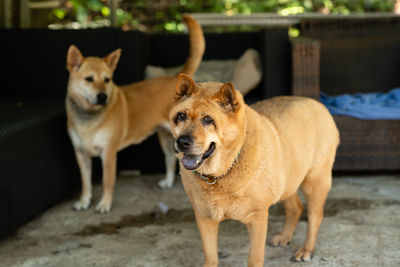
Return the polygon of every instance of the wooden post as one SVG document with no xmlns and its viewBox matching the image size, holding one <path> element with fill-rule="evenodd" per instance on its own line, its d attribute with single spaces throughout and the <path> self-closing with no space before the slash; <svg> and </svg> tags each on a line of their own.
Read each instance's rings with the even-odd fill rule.
<svg viewBox="0 0 400 267">
<path fill-rule="evenodd" d="M 118 22 L 117 18 L 118 0 L 109 0 L 108 3 L 110 11 L 110 17 L 111 27 L 117 27 Z"/>
<path fill-rule="evenodd" d="M 12 0 L 4 0 L 2 8 L 3 14 L 2 19 L 3 17 L 3 26 L 6 28 L 10 28 L 12 27 L 12 23 L 13 15 L 12 17 L 13 11 L 13 5 Z"/>
<path fill-rule="evenodd" d="M 29 28 L 30 24 L 30 15 L 29 4 L 29 0 L 20 0 L 20 28 Z"/>
</svg>

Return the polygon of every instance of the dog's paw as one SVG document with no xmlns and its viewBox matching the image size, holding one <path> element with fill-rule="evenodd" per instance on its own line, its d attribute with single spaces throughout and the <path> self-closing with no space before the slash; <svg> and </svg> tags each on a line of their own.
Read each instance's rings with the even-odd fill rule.
<svg viewBox="0 0 400 267">
<path fill-rule="evenodd" d="M 295 262 L 303 262 L 310 261 L 313 257 L 313 252 L 311 251 L 306 250 L 305 248 L 302 248 L 298 250 L 292 258 L 291 260 Z"/>
<path fill-rule="evenodd" d="M 84 198 L 86 199 L 81 199 L 78 201 L 74 203 L 73 208 L 74 210 L 79 211 L 87 210 L 89 208 L 90 204 L 90 198 Z"/>
<path fill-rule="evenodd" d="M 273 247 L 284 247 L 290 244 L 291 238 L 291 237 L 279 234 L 277 235 L 276 235 L 270 240 L 269 245 Z"/>
<path fill-rule="evenodd" d="M 167 179 L 160 180 L 158 183 L 158 184 L 160 187 L 165 189 L 166 188 L 171 188 L 173 185 L 173 180 L 171 181 L 172 180 L 165 178 Z"/>
<path fill-rule="evenodd" d="M 99 202 L 95 208 L 95 211 L 99 213 L 108 213 L 111 209 L 111 202 L 103 201 L 103 200 Z"/>
</svg>

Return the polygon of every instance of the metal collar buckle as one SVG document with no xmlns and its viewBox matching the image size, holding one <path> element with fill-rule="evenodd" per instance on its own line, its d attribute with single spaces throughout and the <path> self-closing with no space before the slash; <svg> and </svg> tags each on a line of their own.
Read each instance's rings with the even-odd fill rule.
<svg viewBox="0 0 400 267">
<path fill-rule="evenodd" d="M 197 172 L 198 171 L 194 171 L 195 174 L 199 175 L 201 179 L 205 180 L 207 184 L 212 185 L 216 183 L 219 179 L 221 177 L 207 177 L 202 174 Z"/>
<path fill-rule="evenodd" d="M 226 173 L 220 176 L 214 177 L 215 176 L 205 175 L 194 170 L 193 169 L 193 173 L 199 176 L 200 176 L 201 179 L 205 180 L 206 183 L 210 185 L 214 185 L 219 179 L 226 175 L 230 172 L 237 162 L 240 155 L 240 152 L 239 152 L 231 166 L 227 171 Z"/>
</svg>

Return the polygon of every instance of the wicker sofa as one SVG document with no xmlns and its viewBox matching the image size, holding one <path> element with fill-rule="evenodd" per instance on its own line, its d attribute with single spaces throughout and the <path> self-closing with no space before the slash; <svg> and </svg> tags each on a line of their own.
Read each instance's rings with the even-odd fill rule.
<svg viewBox="0 0 400 267">
<path fill-rule="evenodd" d="M 395 16 L 371 17 L 361 17 L 333 19 L 329 18 L 310 18 L 303 20 L 300 26 L 303 37 L 292 41 L 293 81 L 292 94 L 307 96 L 318 99 L 320 90 L 328 94 L 335 95 L 347 93 L 387 91 L 400 85 L 400 18 Z M 400 171 L 400 120 L 362 120 L 345 116 L 333 116 L 341 133 L 341 143 L 338 149 L 334 170 L 339 171 Z"/>
</svg>

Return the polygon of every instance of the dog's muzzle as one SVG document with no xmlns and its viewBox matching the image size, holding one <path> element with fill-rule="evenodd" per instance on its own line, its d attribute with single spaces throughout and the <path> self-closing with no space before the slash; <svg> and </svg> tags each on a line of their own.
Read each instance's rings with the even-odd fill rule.
<svg viewBox="0 0 400 267">
<path fill-rule="evenodd" d="M 193 143 L 192 138 L 188 135 L 181 135 L 176 141 L 177 150 L 180 152 L 187 152 L 191 147 Z"/>
<path fill-rule="evenodd" d="M 97 96 L 96 104 L 99 105 L 104 105 L 102 106 L 106 105 L 108 96 L 106 95 L 108 94 L 103 93 L 99 93 Z"/>
<path fill-rule="evenodd" d="M 193 145 L 193 141 L 191 137 L 186 135 L 187 136 L 180 136 L 176 141 L 176 148 L 178 152 L 183 152 L 183 157 L 181 160 L 181 162 L 185 168 L 189 170 L 193 170 L 199 168 L 204 161 L 212 155 L 216 147 L 216 143 L 212 142 L 205 153 L 196 155 L 197 154 L 191 154 L 190 152 Z"/>
</svg>

